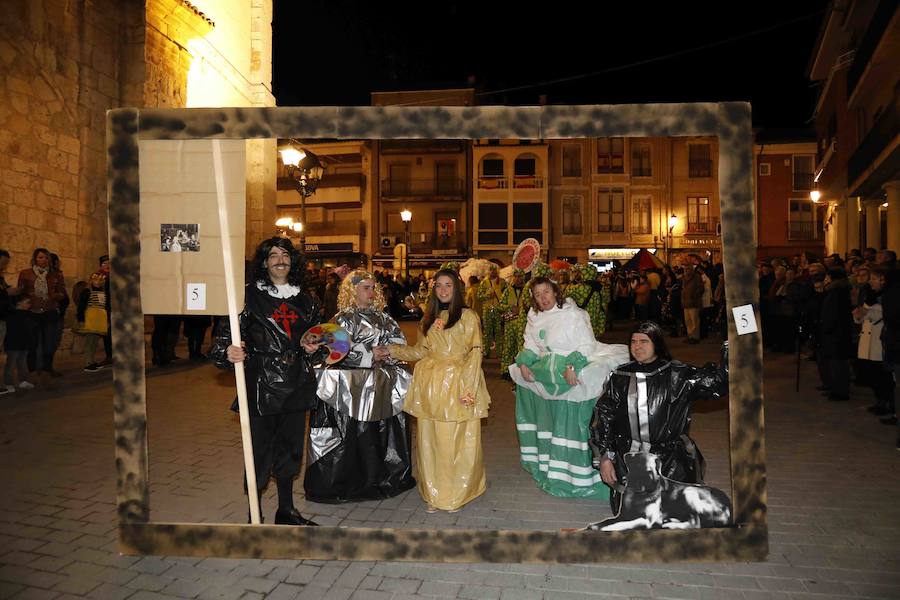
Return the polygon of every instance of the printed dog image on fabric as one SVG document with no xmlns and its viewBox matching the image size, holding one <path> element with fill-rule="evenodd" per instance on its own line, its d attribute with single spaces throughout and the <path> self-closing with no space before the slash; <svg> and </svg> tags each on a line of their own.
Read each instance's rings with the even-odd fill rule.
<svg viewBox="0 0 900 600">
<path fill-rule="evenodd" d="M 160 224 L 160 243 L 162 252 L 200 252 L 199 233 L 199 224 Z"/>
</svg>

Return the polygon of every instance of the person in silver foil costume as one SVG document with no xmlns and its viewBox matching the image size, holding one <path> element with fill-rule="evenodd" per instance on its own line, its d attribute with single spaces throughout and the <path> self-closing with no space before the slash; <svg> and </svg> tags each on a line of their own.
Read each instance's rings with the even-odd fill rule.
<svg viewBox="0 0 900 600">
<path fill-rule="evenodd" d="M 597 401 L 591 422 L 589 443 L 593 456 L 592 465 L 600 471 L 602 480 L 613 489 L 610 500 L 614 514 L 618 511 L 621 483 L 628 476 L 622 456 L 630 452 L 648 452 L 659 457 L 661 475 L 682 483 L 703 484 L 705 461 L 698 447 L 689 435 L 692 402 L 706 398 L 717 398 L 728 392 L 728 356 L 727 341 L 723 344 L 721 362 L 717 365 L 711 362 L 702 367 L 696 367 L 673 360 L 666 346 L 662 329 L 652 321 L 641 322 L 631 333 L 629 346 L 632 361 L 616 368 L 609 377 L 604 392 Z"/>
<path fill-rule="evenodd" d="M 406 340 L 396 321 L 384 311 L 385 303 L 381 288 L 372 275 L 364 270 L 356 270 L 347 275 L 341 285 L 338 298 L 338 312 L 330 321 L 345 329 L 351 338 L 351 349 L 345 358 L 333 365 L 319 364 L 316 369 L 318 382 L 318 403 L 311 419 L 309 457 L 304 483 L 307 499 L 314 502 L 336 503 L 392 497 L 416 486 L 411 467 L 411 440 L 408 416 L 401 411 L 412 376 L 401 362 L 391 359 L 375 360 L 372 348 L 393 343 L 405 344 Z"/>
</svg>

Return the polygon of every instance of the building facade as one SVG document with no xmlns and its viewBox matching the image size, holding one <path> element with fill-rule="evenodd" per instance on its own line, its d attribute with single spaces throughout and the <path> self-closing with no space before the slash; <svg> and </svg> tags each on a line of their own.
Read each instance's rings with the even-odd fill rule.
<svg viewBox="0 0 900 600">
<path fill-rule="evenodd" d="M 535 140 L 484 140 L 473 140 L 472 158 L 475 181 L 473 196 L 473 221 L 475 234 L 472 240 L 473 255 L 480 258 L 495 259 L 506 265 L 510 263 L 515 249 L 523 239 L 534 238 L 546 249 L 550 244 L 548 169 L 549 144 Z"/>
<path fill-rule="evenodd" d="M 551 258 L 600 262 L 620 255 L 619 249 L 655 248 L 659 256 L 676 264 L 688 253 L 706 253 L 715 261 L 721 260 L 721 238 L 719 225 L 718 170 L 718 145 L 715 137 L 677 138 L 618 138 L 554 140 L 549 141 L 549 199 L 551 223 Z"/>
<path fill-rule="evenodd" d="M 293 180 L 278 156 L 277 213 L 270 224 L 272 233 L 284 233 L 299 242 L 299 233 L 295 231 L 280 231 L 274 228 L 274 221 L 286 217 L 303 224 L 305 235 L 305 250 L 307 262 L 318 268 L 347 264 L 354 267 L 367 262 L 369 251 L 367 232 L 373 231 L 372 223 L 378 216 L 372 214 L 373 194 L 371 182 L 372 144 L 366 141 L 313 142 L 292 145 L 299 149 L 314 152 L 324 166 L 324 173 L 316 192 L 306 200 L 306 223 L 301 216 L 301 199 Z M 279 147 L 292 146 L 291 140 L 280 140 Z"/>
<path fill-rule="evenodd" d="M 827 206 L 811 197 L 814 184 L 814 169 L 816 157 L 816 141 L 785 141 L 766 143 L 757 138 L 754 148 L 754 187 L 757 223 L 758 253 L 759 258 L 788 257 L 807 251 L 819 256 L 824 254 L 825 234 L 824 223 Z"/>
<path fill-rule="evenodd" d="M 900 5 L 891 0 L 834 0 L 826 12 L 810 62 L 808 78 L 822 86 L 814 116 L 817 139 L 815 179 L 822 203 L 827 207 L 824 219 L 826 253 L 845 253 L 851 249 L 865 247 L 900 249 L 900 148 L 898 144 L 900 125 Z"/>
</svg>

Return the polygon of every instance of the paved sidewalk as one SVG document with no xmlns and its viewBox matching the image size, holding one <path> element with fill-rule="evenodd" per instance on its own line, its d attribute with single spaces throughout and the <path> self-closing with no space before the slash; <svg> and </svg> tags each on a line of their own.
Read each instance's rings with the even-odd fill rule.
<svg viewBox="0 0 900 600">
<path fill-rule="evenodd" d="M 774 354 L 766 359 L 765 376 L 771 554 L 767 563 L 668 565 L 454 565 L 417 563 L 199 559 L 118 556 L 116 552 L 115 491 L 111 390 L 108 374 L 72 374 L 52 383 L 58 388 L 0 397 L 0 475 L 5 487 L 0 499 L 0 598 L 207 599 L 291 598 L 385 600 L 413 598 L 515 599 L 618 598 L 900 598 L 900 452 L 894 451 L 894 428 L 881 425 L 864 408 L 872 402 L 870 392 L 856 387 L 850 403 L 827 402 L 811 389 L 818 384 L 813 363 L 802 361 L 802 393 L 794 392 L 795 357 Z M 182 360 L 176 367 L 148 371 L 148 401 L 152 519 L 243 523 L 247 512 L 240 481 L 242 465 L 237 419 L 226 409 L 234 392 L 230 375 Z M 604 502 L 556 499 L 540 492 L 518 464 L 510 386 L 498 377 L 496 360 L 484 363 L 494 404 L 484 434 L 489 491 L 459 513 L 427 515 L 415 489 L 392 500 L 337 506 L 302 503 L 302 485 L 297 486 L 298 504 L 324 524 L 352 526 L 518 528 L 551 529 L 587 524 L 610 514 Z M 696 405 L 693 432 L 709 463 L 708 481 L 728 491 L 727 403 L 709 402 Z M 719 347 L 713 339 L 692 347 L 676 339 L 669 342 L 677 358 L 694 364 L 716 359 Z M 262 505 L 270 519 L 275 500 L 271 492 Z M 615 331 L 605 341 L 622 342 L 625 334 Z"/>
</svg>

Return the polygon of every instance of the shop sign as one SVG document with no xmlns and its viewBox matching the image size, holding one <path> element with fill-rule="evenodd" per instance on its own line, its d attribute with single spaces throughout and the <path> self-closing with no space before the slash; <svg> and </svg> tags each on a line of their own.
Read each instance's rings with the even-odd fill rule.
<svg viewBox="0 0 900 600">
<path fill-rule="evenodd" d="M 340 252 L 353 253 L 353 242 L 347 242 L 345 243 L 309 243 L 305 244 L 305 254 L 329 252 L 329 253 Z"/>
<path fill-rule="evenodd" d="M 630 260 L 641 248 L 597 248 L 597 249 L 588 249 L 589 261 Z M 655 254 L 658 250 L 655 248 L 647 248 L 648 252 Z"/>
</svg>

